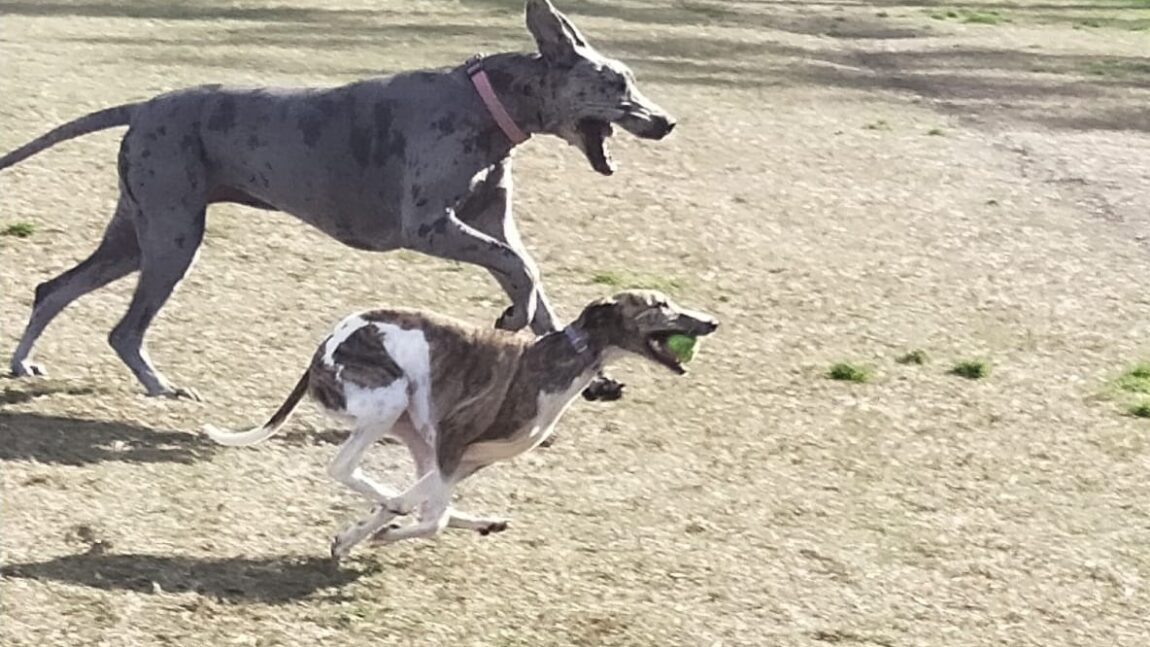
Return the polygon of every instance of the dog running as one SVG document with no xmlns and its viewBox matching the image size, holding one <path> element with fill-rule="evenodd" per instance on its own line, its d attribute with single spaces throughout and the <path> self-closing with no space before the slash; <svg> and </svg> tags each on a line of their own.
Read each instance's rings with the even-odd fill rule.
<svg viewBox="0 0 1150 647">
<path fill-rule="evenodd" d="M 192 263 L 204 235 L 206 207 L 212 203 L 229 202 L 291 214 L 345 244 L 359 249 L 381 251 L 403 248 L 486 268 L 512 300 L 495 326 L 515 331 L 529 326 L 538 336 L 555 331 L 556 316 L 541 286 L 538 269 L 520 239 L 512 212 L 512 149 L 535 133 L 557 136 L 582 150 L 594 171 L 610 176 L 616 168 L 605 145 L 616 124 L 640 138 L 660 140 L 671 132 L 676 121 L 641 93 L 628 66 L 596 51 L 570 21 L 545 0 L 526 1 L 526 25 L 538 45 L 538 53 L 503 53 L 475 58 L 452 68 L 408 72 L 327 89 L 242 88 L 207 84 L 97 111 L 59 127 L 0 158 L 1 170 L 63 141 L 107 128 L 128 126 L 118 154 L 119 200 L 96 251 L 78 265 L 36 287 L 31 316 L 9 363 L 12 376 L 39 375 L 43 369 L 29 359 L 35 342 L 53 318 L 73 300 L 138 270 L 140 275 L 126 315 L 113 327 L 108 342 L 150 395 L 199 399 L 194 390 L 173 385 L 151 362 L 143 346 L 146 331 Z M 590 399 L 617 399 L 623 386 L 601 375 L 584 394 Z"/>
<path fill-rule="evenodd" d="M 507 529 L 506 519 L 472 516 L 450 508 L 452 488 L 481 468 L 522 454 L 544 442 L 565 410 L 606 364 L 628 353 L 639 355 L 680 375 L 686 372 L 683 355 L 674 351 L 670 339 L 685 336 L 694 340 L 716 331 L 719 322 L 707 315 L 681 308 L 657 291 L 628 291 L 586 305 L 579 317 L 563 329 L 537 337 L 471 326 L 438 314 L 402 309 L 377 310 L 355 314 L 342 320 L 316 350 L 309 367 L 285 401 L 264 426 L 241 432 L 228 432 L 207 425 L 205 432 L 218 443 L 235 446 L 252 445 L 271 437 L 284 424 L 306 393 L 325 411 L 351 424 L 352 432 L 328 467 L 330 476 L 376 504 L 369 516 L 346 527 L 331 542 L 331 556 L 339 561 L 368 536 L 385 543 L 437 534 L 447 527 L 473 530 L 485 535 Z M 398 440 L 409 449 L 415 468 L 415 483 L 400 495 L 363 474 L 360 465 L 368 448 L 387 435 Z M 418 510 L 418 520 L 406 526 L 391 525 L 392 520 Z"/>
</svg>

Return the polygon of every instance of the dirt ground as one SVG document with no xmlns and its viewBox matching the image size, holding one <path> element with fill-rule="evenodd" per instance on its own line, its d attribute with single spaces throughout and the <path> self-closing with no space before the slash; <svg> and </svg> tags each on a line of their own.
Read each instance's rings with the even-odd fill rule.
<svg viewBox="0 0 1150 647">
<path fill-rule="evenodd" d="M 337 570 L 325 560 L 330 534 L 366 507 L 323 473 L 341 433 L 306 405 L 281 436 L 255 449 L 218 449 L 196 433 L 204 422 L 239 426 L 260 420 L 283 399 L 327 328 L 349 311 L 388 303 L 432 308 L 488 325 L 506 304 L 486 272 L 409 253 L 374 254 L 348 249 L 289 217 L 237 207 L 214 207 L 198 263 L 151 329 L 149 353 L 175 382 L 198 389 L 206 403 L 146 399 L 104 341 L 131 294 L 130 278 L 79 301 L 50 327 L 37 348 L 50 378 L 1 381 L 0 641 L 5 645 L 623 645 L 1142 646 L 1150 643 L 1150 422 L 1127 415 L 1112 382 L 1133 362 L 1150 356 L 1150 14 L 1147 0 L 932 3 L 827 1 L 571 0 L 561 6 L 601 49 L 633 65 L 646 92 L 681 118 L 675 135 L 657 144 L 616 137 L 617 175 L 600 178 L 573 148 L 539 136 L 518 151 L 517 214 L 563 314 L 622 285 L 655 285 L 724 321 L 687 378 L 632 360 L 614 371 L 631 389 L 619 404 L 578 403 L 562 421 L 556 445 L 478 475 L 460 491 L 460 508 L 511 517 L 510 531 L 486 538 L 464 533 L 359 552 Z M 519 0 L 0 1 L 0 151 L 87 111 L 202 82 L 329 85 L 399 69 L 455 64 L 474 52 L 529 48 Z M 35 287 L 90 253 L 114 205 L 116 130 L 65 143 L 0 175 L 0 229 L 30 222 L 32 236 L 0 235 L 0 341 L 10 350 L 22 330 Z M 407 482 L 409 466 L 395 446 L 381 446 L 369 467 L 389 483 Z M 839 360 L 871 368 L 869 384 L 833 382 L 824 373 Z M 947 374 L 956 360 L 987 360 L 991 375 L 974 381 Z M 899 365 L 894 358 L 914 348 L 928 353 L 925 365 Z"/>
</svg>

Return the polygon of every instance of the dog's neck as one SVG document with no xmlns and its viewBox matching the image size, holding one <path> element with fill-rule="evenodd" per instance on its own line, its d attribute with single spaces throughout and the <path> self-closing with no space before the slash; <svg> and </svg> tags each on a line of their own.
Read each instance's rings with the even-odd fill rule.
<svg viewBox="0 0 1150 647">
<path fill-rule="evenodd" d="M 501 53 L 483 57 L 482 68 L 486 72 L 496 96 L 520 130 L 529 135 L 551 132 L 549 125 L 556 120 L 548 114 L 548 98 L 551 93 L 547 85 L 548 64 L 538 55 L 515 53 Z"/>
<path fill-rule="evenodd" d="M 538 337 L 525 352 L 523 359 L 531 379 L 537 382 L 539 390 L 554 393 L 572 390 L 576 393 L 586 387 L 594 375 L 613 354 L 610 347 L 591 331 L 583 329 L 577 320 L 566 328 Z"/>
</svg>

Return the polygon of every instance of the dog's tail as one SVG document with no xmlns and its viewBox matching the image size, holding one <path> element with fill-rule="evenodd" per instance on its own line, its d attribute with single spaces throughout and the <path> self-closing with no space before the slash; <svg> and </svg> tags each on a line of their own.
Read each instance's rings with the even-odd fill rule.
<svg viewBox="0 0 1150 647">
<path fill-rule="evenodd" d="M 129 103 L 93 112 L 65 124 L 59 126 L 0 158 L 0 169 L 10 167 L 48 148 L 64 141 L 97 131 L 115 127 L 128 125 L 135 110 L 141 103 Z"/>
<path fill-rule="evenodd" d="M 305 372 L 284 402 L 262 427 L 257 427 L 246 431 L 234 432 L 220 429 L 210 425 L 205 425 L 203 430 L 211 439 L 223 445 L 232 446 L 244 446 L 253 445 L 267 439 L 278 431 L 289 418 L 296 407 L 307 391 L 309 379 L 309 370 Z"/>
</svg>

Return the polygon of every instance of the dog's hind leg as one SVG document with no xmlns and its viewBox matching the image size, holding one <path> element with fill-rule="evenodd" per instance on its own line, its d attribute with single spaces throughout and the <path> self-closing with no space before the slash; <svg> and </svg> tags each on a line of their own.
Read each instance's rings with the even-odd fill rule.
<svg viewBox="0 0 1150 647">
<path fill-rule="evenodd" d="M 479 517 L 460 512 L 454 509 L 449 508 L 449 514 L 447 524 L 449 528 L 472 530 L 484 535 L 506 531 L 509 522 L 505 519 L 490 517 Z"/>
<path fill-rule="evenodd" d="M 396 497 L 398 493 L 381 485 L 363 473 L 360 466 L 366 451 L 396 427 L 404 413 L 407 407 L 406 394 L 407 380 L 401 380 L 381 389 L 371 389 L 374 393 L 369 396 L 376 404 L 368 415 L 358 415 L 355 429 L 341 447 L 327 469 L 331 477 L 367 498 L 374 503 L 385 503 Z M 355 402 L 348 405 L 355 406 Z"/>
<path fill-rule="evenodd" d="M 451 486 L 436 467 L 419 481 L 423 485 L 423 498 L 418 522 L 411 525 L 395 528 L 381 523 L 376 525 L 373 534 L 373 541 L 391 543 L 405 539 L 433 536 L 448 526 L 450 509 Z"/>
<path fill-rule="evenodd" d="M 135 204 L 126 196 L 122 195 L 113 218 L 106 228 L 100 244 L 90 256 L 71 269 L 37 286 L 32 312 L 20 341 L 11 358 L 10 369 L 14 376 L 42 375 L 41 369 L 29 361 L 29 356 L 36 341 L 50 322 L 71 302 L 138 269 L 140 261 L 140 253 L 134 223 Z"/>
<path fill-rule="evenodd" d="M 333 559 L 339 560 L 346 556 L 354 546 L 368 538 L 381 533 L 396 516 L 409 514 L 424 502 L 444 489 L 437 469 L 420 479 L 403 493 L 385 503 L 377 504 L 368 517 L 348 525 L 333 539 L 330 549 Z M 446 499 L 443 505 L 446 510 Z"/>
<path fill-rule="evenodd" d="M 141 254 L 139 279 L 127 312 L 109 334 L 109 343 L 151 396 L 181 397 L 198 400 L 198 395 L 189 390 L 175 387 L 153 366 L 144 348 L 144 336 L 153 319 L 191 266 L 204 234 L 206 205 L 201 196 L 169 195 L 153 201 L 141 200 L 141 212 L 137 225 Z M 194 169 L 188 169 L 188 176 L 192 175 Z"/>
</svg>

